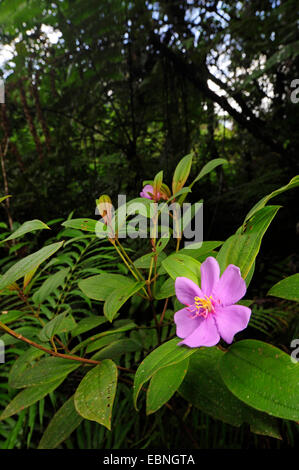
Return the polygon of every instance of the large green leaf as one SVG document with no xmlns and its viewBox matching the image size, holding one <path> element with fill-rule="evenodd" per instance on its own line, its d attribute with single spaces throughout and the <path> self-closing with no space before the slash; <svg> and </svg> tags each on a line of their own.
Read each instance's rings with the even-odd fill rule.
<svg viewBox="0 0 299 470">
<path fill-rule="evenodd" d="M 107 320 L 104 316 L 100 316 L 92 315 L 87 317 L 86 317 L 81 320 L 77 323 L 77 325 L 72 331 L 72 335 L 73 337 L 81 334 L 91 330 L 92 329 L 103 324 L 103 323 L 107 322 Z"/>
<path fill-rule="evenodd" d="M 188 358 L 178 363 L 158 370 L 152 377 L 147 391 L 146 408 L 146 414 L 148 415 L 154 413 L 164 405 L 174 394 L 181 384 L 188 369 L 189 358 Z"/>
<path fill-rule="evenodd" d="M 3 243 L 10 240 L 22 237 L 24 234 L 38 230 L 47 229 L 51 230 L 50 229 L 47 225 L 39 220 L 35 219 L 37 220 L 28 221 L 21 225 L 16 231 L 6 238 L 0 242 L 1 243 Z"/>
<path fill-rule="evenodd" d="M 250 424 L 251 431 L 276 437 L 280 437 L 277 427 L 277 423 L 275 419 L 248 406 L 232 394 L 226 386 L 223 381 L 220 374 L 219 363 L 225 353 L 216 347 L 197 349 L 195 353 L 190 359 L 188 371 L 184 380 L 178 391 L 187 401 L 211 416 L 224 422 L 238 427 L 244 423 Z"/>
<path fill-rule="evenodd" d="M 74 396 L 71 396 L 55 414 L 51 420 L 43 435 L 39 444 L 38 449 L 54 449 L 66 439 L 67 439 L 72 432 L 79 426 L 83 419 L 77 412 L 74 405 Z"/>
<path fill-rule="evenodd" d="M 221 241 L 204 241 L 206 242 L 202 242 L 201 246 L 202 247 L 193 249 L 191 244 L 189 248 L 184 248 L 178 251 L 178 254 L 182 254 L 193 257 L 193 258 L 197 259 L 202 257 L 203 256 L 208 254 L 216 248 L 222 245 L 224 243 Z"/>
<path fill-rule="evenodd" d="M 201 279 L 200 268 L 201 264 L 197 260 L 190 256 L 184 254 L 176 253 L 169 256 L 164 260 L 162 261 L 162 265 L 173 280 L 180 276 L 186 277 L 192 280 L 197 284 L 200 284 L 200 277 Z"/>
<path fill-rule="evenodd" d="M 147 254 L 142 256 L 136 260 L 135 259 L 134 264 L 137 268 L 148 269 L 149 269 L 151 264 L 152 259 L 155 255 L 155 253 L 149 253 Z M 157 267 L 161 265 L 162 261 L 166 258 L 166 254 L 163 252 L 161 252 L 157 257 L 157 261 L 156 263 Z"/>
<path fill-rule="evenodd" d="M 122 333 L 115 333 L 115 334 L 104 336 L 92 342 L 88 345 L 86 349 L 86 353 L 97 351 L 102 348 L 114 342 L 122 337 Z"/>
<path fill-rule="evenodd" d="M 15 384 L 17 384 L 19 376 L 23 375 L 27 368 L 31 368 L 35 360 L 39 358 L 46 353 L 42 350 L 35 348 L 31 347 L 18 357 L 13 364 L 11 368 L 9 373 L 8 380 L 9 386 L 13 388 L 17 388 Z"/>
<path fill-rule="evenodd" d="M 108 345 L 92 356 L 92 359 L 95 360 L 101 361 L 104 359 L 109 359 L 118 360 L 120 356 L 127 353 L 134 352 L 138 351 L 142 349 L 142 345 L 136 341 L 132 339 L 128 338 L 123 338 L 112 342 Z"/>
<path fill-rule="evenodd" d="M 243 278 L 245 279 L 249 273 L 259 251 L 262 239 L 266 231 L 277 212 L 280 206 L 267 206 L 256 212 L 245 228 L 240 227 L 235 234 L 228 238 L 222 246 L 217 256 L 217 257 L 222 273 L 229 264 L 234 264 L 240 268 Z"/>
<path fill-rule="evenodd" d="M 1 323 L 6 324 L 12 323 L 13 322 L 19 318 L 26 315 L 26 312 L 17 310 L 10 310 L 3 313 L 3 310 L 0 314 L 0 319 Z"/>
<path fill-rule="evenodd" d="M 82 380 L 75 393 L 74 401 L 77 412 L 84 418 L 89 420 L 98 422 L 110 430 L 111 428 L 111 423 L 112 409 L 116 391 L 117 383 L 117 368 L 113 361 L 106 359 L 99 365 L 90 370 Z"/>
<path fill-rule="evenodd" d="M 145 383 L 159 370 L 165 367 L 177 364 L 187 358 L 197 350 L 183 346 L 178 346 L 178 343 L 182 340 L 175 338 L 158 347 L 143 360 L 139 366 L 135 374 L 133 396 L 135 409 L 137 409 L 137 402 L 138 396 L 143 385 Z"/>
<path fill-rule="evenodd" d="M 72 228 L 95 233 L 96 229 L 97 220 L 85 218 L 86 219 L 69 219 L 62 223 L 62 225 L 68 228 Z"/>
<path fill-rule="evenodd" d="M 63 379 L 59 378 L 61 379 L 35 386 L 30 387 L 23 390 L 18 394 L 14 398 L 7 406 L 0 416 L 0 420 L 3 420 L 13 415 L 30 406 L 40 400 L 53 391 L 62 383 Z"/>
<path fill-rule="evenodd" d="M 94 344 L 97 339 L 102 338 L 120 333 L 131 330 L 136 328 L 136 324 L 130 320 L 125 320 L 124 322 L 123 320 L 121 326 L 117 326 L 117 327 L 91 336 L 73 348 L 71 352 L 73 354 L 84 347 L 90 344 Z"/>
<path fill-rule="evenodd" d="M 57 357 L 46 357 L 35 363 L 32 368 L 27 368 L 23 373 L 16 376 L 14 380 L 13 384 L 15 388 L 30 387 L 47 383 L 52 382 L 65 377 L 77 368 L 80 367 L 81 363 L 76 361 L 73 361 Z"/>
<path fill-rule="evenodd" d="M 13 388 L 17 388 L 15 385 L 18 381 L 19 376 L 25 372 L 27 368 L 31 368 L 35 360 L 38 359 L 45 354 L 44 351 L 31 347 L 22 353 L 13 364 L 9 372 L 8 378 L 8 382 L 9 386 Z"/>
<path fill-rule="evenodd" d="M 72 315 L 68 315 L 67 311 L 63 313 L 56 316 L 44 326 L 39 334 L 40 340 L 46 342 L 53 338 L 54 335 L 58 334 L 65 333 L 74 329 L 77 325 Z"/>
<path fill-rule="evenodd" d="M 233 394 L 250 406 L 271 415 L 286 419 L 299 421 L 299 363 L 293 363 L 289 355 L 277 348 L 261 341 L 253 340 L 244 340 L 233 344 L 230 348 L 223 356 L 220 363 L 220 367 L 221 375 L 226 385 Z"/>
<path fill-rule="evenodd" d="M 288 190 L 299 186 L 299 175 L 298 175 L 293 178 L 292 178 L 288 184 L 276 190 L 262 198 L 248 213 L 245 218 L 245 223 L 258 211 L 265 206 L 270 199 L 282 193 L 283 192 Z"/>
<path fill-rule="evenodd" d="M 174 279 L 170 278 L 169 278 L 165 281 L 164 281 L 162 285 L 158 287 L 157 288 L 154 293 L 155 300 L 156 299 L 164 299 L 172 296 L 175 295 L 175 284 Z"/>
<path fill-rule="evenodd" d="M 105 301 L 108 296 L 115 290 L 121 288 L 127 289 L 131 288 L 134 284 L 134 280 L 119 274 L 102 273 L 79 281 L 78 284 L 79 287 L 86 296 L 92 299 L 96 300 Z"/>
<path fill-rule="evenodd" d="M 289 300 L 293 300 L 299 302 L 299 273 L 297 273 L 284 279 L 280 281 L 276 284 L 268 291 L 268 295 L 270 295 L 281 298 Z"/>
<path fill-rule="evenodd" d="M 127 300 L 141 289 L 145 284 L 145 282 L 135 282 L 130 287 L 122 286 L 112 292 L 107 298 L 104 305 L 104 314 L 109 321 L 112 322 L 119 310 L 122 306 Z"/>
<path fill-rule="evenodd" d="M 227 163 L 227 160 L 222 158 L 216 158 L 218 159 L 214 159 L 209 162 L 203 167 L 198 175 L 195 179 L 191 184 L 190 187 L 191 187 L 199 180 L 206 175 L 212 171 L 218 166 Z"/>
<path fill-rule="evenodd" d="M 0 290 L 1 290 L 18 280 L 27 274 L 35 269 L 44 261 L 51 256 L 62 246 L 64 242 L 55 243 L 44 247 L 38 251 L 26 257 L 19 261 L 15 264 L 1 277 L 0 282 Z"/>
<path fill-rule="evenodd" d="M 192 154 L 189 154 L 182 158 L 178 164 L 176 168 L 173 176 L 172 187 L 173 194 L 175 194 L 182 189 L 190 173 L 192 162 Z"/>
</svg>

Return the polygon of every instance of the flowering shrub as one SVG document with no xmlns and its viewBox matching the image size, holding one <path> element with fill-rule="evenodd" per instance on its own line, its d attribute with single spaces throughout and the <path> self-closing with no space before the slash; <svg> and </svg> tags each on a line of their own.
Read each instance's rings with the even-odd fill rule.
<svg viewBox="0 0 299 470">
<path fill-rule="evenodd" d="M 20 390 L 2 412 L 0 419 L 5 420 L 36 403 L 61 386 L 74 371 L 80 372 L 80 381 L 73 386 L 73 393 L 56 413 L 43 435 L 39 448 L 57 447 L 84 419 L 94 421 L 110 429 L 114 401 L 119 381 L 124 380 L 132 385 L 132 398 L 137 412 L 138 398 L 146 393 L 146 414 L 154 413 L 166 404 L 175 393 L 213 417 L 235 426 L 248 423 L 252 432 L 279 437 L 278 419 L 299 421 L 299 365 L 285 352 L 273 345 L 250 337 L 247 327 L 252 321 L 251 300 L 246 298 L 246 291 L 254 273 L 256 259 L 265 233 L 280 207 L 267 204 L 270 199 L 282 192 L 299 185 L 299 176 L 293 178 L 289 184 L 266 196 L 253 207 L 238 230 L 225 241 L 203 241 L 184 245 L 184 230 L 196 215 L 195 204 L 188 206 L 188 217 L 180 218 L 180 209 L 195 183 L 226 160 L 218 159 L 210 161 L 187 187 L 193 156 L 187 155 L 179 163 L 173 176 L 172 192 L 163 181 L 163 172 L 158 173 L 153 181 L 145 181 L 139 197 L 114 210 L 110 196 L 104 195 L 97 200 L 97 213 L 102 219 L 69 219 L 63 223 L 64 230 L 57 240 L 16 262 L 0 278 L 1 298 L 16 298 L 17 307 L 3 312 L 0 317 L 1 339 L 5 345 L 20 343 L 25 349 L 11 367 L 8 379 L 10 387 Z M 298 301 L 298 277 L 292 277 L 271 288 L 270 295 Z M 29 232 L 50 228 L 40 220 L 25 222 L 17 231 L 4 238 L 2 243 L 25 236 Z M 144 238 L 144 253 L 137 258 L 132 249 L 125 246 L 124 232 L 132 239 L 139 237 Z M 84 262 L 84 255 L 90 249 L 89 262 Z M 139 214 L 133 219 L 134 208 L 138 207 Z M 166 227 L 165 220 L 171 221 L 171 226 Z M 196 225 L 196 230 L 201 231 L 203 227 Z M 150 227 L 143 224 L 150 220 Z"/>
</svg>

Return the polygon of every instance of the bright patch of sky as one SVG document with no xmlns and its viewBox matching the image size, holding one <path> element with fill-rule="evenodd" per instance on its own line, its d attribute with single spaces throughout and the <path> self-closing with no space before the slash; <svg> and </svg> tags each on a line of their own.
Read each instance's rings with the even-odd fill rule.
<svg viewBox="0 0 299 470">
<path fill-rule="evenodd" d="M 0 67 L 1 69 L 5 67 L 5 64 L 9 63 L 13 58 L 15 54 L 15 44 L 21 41 L 21 38 L 17 38 L 10 44 L 0 45 Z M 48 25 L 42 24 L 41 30 L 47 37 L 49 41 L 53 44 L 57 44 L 62 35 L 61 31 L 54 30 L 54 28 Z M 29 30 L 25 32 L 29 35 L 33 33 L 33 30 Z M 8 74 L 4 71 L 4 77 Z"/>
</svg>

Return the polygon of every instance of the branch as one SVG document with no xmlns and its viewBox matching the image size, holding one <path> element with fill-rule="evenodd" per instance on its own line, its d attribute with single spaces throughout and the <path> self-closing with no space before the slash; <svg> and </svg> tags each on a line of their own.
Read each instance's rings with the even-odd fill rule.
<svg viewBox="0 0 299 470">
<path fill-rule="evenodd" d="M 80 362 L 82 363 L 98 365 L 101 364 L 101 361 L 91 360 L 93 359 L 88 359 L 77 356 L 66 354 L 56 352 L 52 350 L 46 348 L 19 334 L 12 330 L 6 325 L 0 322 L 0 328 L 13 337 L 22 341 L 34 347 L 43 351 L 52 356 Z M 116 365 L 118 369 L 133 373 L 135 373 L 135 371 Z"/>
<path fill-rule="evenodd" d="M 161 42 L 159 35 L 152 34 L 152 42 L 155 49 L 170 60 L 175 68 L 177 73 L 182 76 L 187 78 L 195 87 L 199 91 L 207 98 L 218 104 L 226 112 L 242 127 L 249 131 L 255 137 L 267 144 L 271 149 L 277 153 L 284 154 L 284 148 L 279 142 L 275 141 L 265 128 L 265 122 L 255 116 L 245 103 L 241 94 L 231 92 L 225 85 L 225 91 L 229 93 L 232 98 L 239 104 L 243 112 L 241 113 L 231 106 L 227 98 L 219 95 L 210 89 L 207 84 L 209 78 L 223 88 L 223 82 L 215 77 L 206 69 L 205 64 L 201 66 L 196 65 L 192 62 L 187 60 L 181 52 L 176 52 Z"/>
</svg>

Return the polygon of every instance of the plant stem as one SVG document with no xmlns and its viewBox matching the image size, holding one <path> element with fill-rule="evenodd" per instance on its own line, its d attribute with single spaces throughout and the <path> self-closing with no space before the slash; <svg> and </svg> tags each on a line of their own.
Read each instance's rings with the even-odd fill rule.
<svg viewBox="0 0 299 470">
<path fill-rule="evenodd" d="M 112 244 L 123 261 L 136 280 L 139 282 L 141 281 L 139 277 L 137 275 L 132 269 L 125 258 L 120 250 L 116 244 L 111 238 L 110 240 Z M 143 286 L 142 289 L 145 293 L 146 294 L 146 298 L 148 298 L 148 294 L 145 288 Z"/>
<path fill-rule="evenodd" d="M 123 254 L 126 258 L 128 262 L 135 270 L 137 275 L 139 276 L 140 280 L 144 282 L 145 280 L 144 278 L 138 269 L 134 264 L 134 263 L 129 256 L 122 245 L 121 244 L 117 238 L 116 240 L 118 246 L 122 252 Z"/>
<path fill-rule="evenodd" d="M 164 307 L 160 318 L 160 322 L 159 323 L 161 328 L 162 322 L 163 324 L 164 317 L 167 307 L 169 299 L 168 297 L 165 301 Z"/>
<path fill-rule="evenodd" d="M 91 360 L 93 359 L 88 359 L 77 356 L 66 354 L 59 353 L 50 349 L 48 349 L 17 333 L 12 330 L 6 325 L 0 322 L 0 328 L 13 337 L 22 341 L 53 356 L 88 364 L 92 364 L 96 365 L 101 364 L 101 361 Z M 135 371 L 119 366 L 116 368 L 130 372 L 135 373 Z"/>
</svg>

